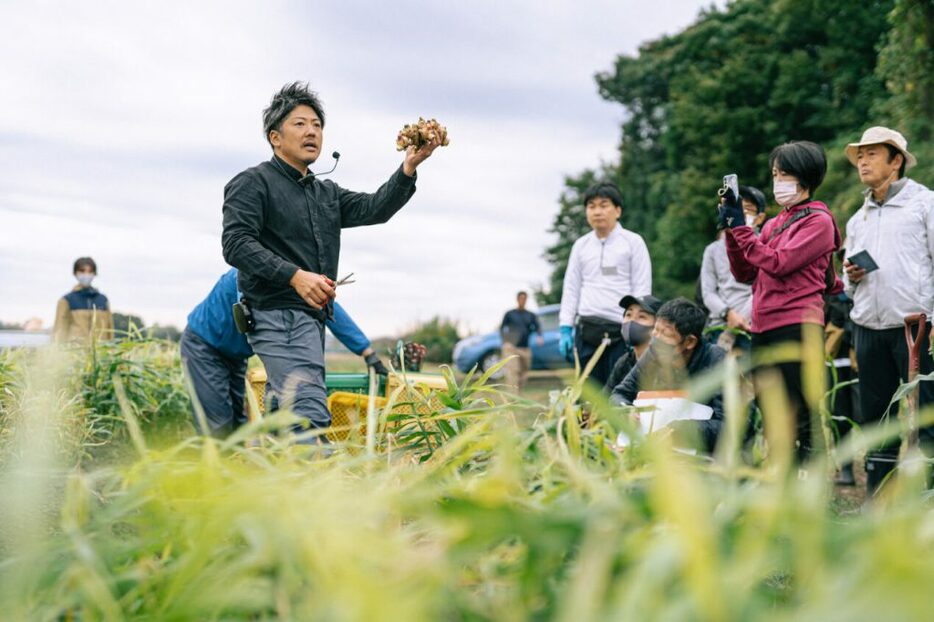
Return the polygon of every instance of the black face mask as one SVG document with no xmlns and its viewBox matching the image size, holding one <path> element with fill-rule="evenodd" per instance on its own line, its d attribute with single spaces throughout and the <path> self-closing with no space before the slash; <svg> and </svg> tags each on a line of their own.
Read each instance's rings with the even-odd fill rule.
<svg viewBox="0 0 934 622">
<path fill-rule="evenodd" d="M 631 346 L 640 346 L 649 342 L 651 338 L 653 330 L 652 326 L 646 326 L 636 322 L 627 320 L 621 323 L 621 335 L 624 342 Z"/>
</svg>

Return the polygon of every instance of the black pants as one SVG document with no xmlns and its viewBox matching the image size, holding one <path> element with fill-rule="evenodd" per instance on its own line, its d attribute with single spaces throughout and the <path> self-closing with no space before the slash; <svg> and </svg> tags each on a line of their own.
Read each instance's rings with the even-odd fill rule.
<svg viewBox="0 0 934 622">
<path fill-rule="evenodd" d="M 814 445 L 812 431 L 820 434 L 820 428 L 812 424 L 812 417 L 817 417 L 817 413 L 811 413 L 803 389 L 801 359 L 758 367 L 755 372 L 757 376 L 767 369 L 778 369 L 782 379 L 791 410 L 790 415 L 794 417 L 797 445 L 796 454 L 801 463 L 810 456 Z M 800 346 L 802 342 L 802 324 L 795 324 L 752 335 L 752 355 L 786 344 L 796 344 Z M 821 339 L 814 344 L 823 348 L 822 327 L 815 326 L 821 329 Z"/>
<path fill-rule="evenodd" d="M 599 360 L 595 365 L 589 377 L 595 383 L 602 389 L 609 377 L 617 360 L 627 353 L 628 347 L 621 339 L 607 346 Z M 582 371 L 596 352 L 597 347 L 583 342 L 579 329 L 575 338 L 575 343 Z"/>
<path fill-rule="evenodd" d="M 193 406 L 193 415 L 196 427 L 202 434 L 207 433 L 220 438 L 227 436 L 247 420 L 244 410 L 245 376 L 248 362 L 244 359 L 227 357 L 186 327 L 180 341 L 181 357 L 191 381 L 195 395 L 191 398 L 199 402 L 206 417 L 209 430 L 202 430 Z"/>
<path fill-rule="evenodd" d="M 889 409 L 889 403 L 900 384 L 907 381 L 909 360 L 908 348 L 903 327 L 879 330 L 869 329 L 855 324 L 853 331 L 860 379 L 860 403 L 862 422 L 868 424 L 876 423 L 888 416 L 897 416 L 899 405 L 894 403 Z M 871 492 L 897 464 L 899 441 L 894 441 L 867 453 L 866 465 L 868 484 Z M 920 407 L 934 402 L 934 382 L 921 382 L 920 387 Z M 926 343 L 921 346 L 920 373 L 927 374 L 934 370 L 934 364 Z M 929 446 L 934 442 L 934 429 L 930 427 L 921 430 L 919 436 L 922 444 Z"/>
<path fill-rule="evenodd" d="M 851 431 L 853 422 L 861 423 L 859 396 L 859 384 L 853 384 L 838 389 L 832 397 L 832 402 L 829 406 L 832 415 L 834 439 L 839 442 Z M 828 371 L 828 389 L 832 389 L 835 384 L 841 384 L 859 378 L 850 366 L 844 367 L 837 367 L 835 375 Z"/>
</svg>

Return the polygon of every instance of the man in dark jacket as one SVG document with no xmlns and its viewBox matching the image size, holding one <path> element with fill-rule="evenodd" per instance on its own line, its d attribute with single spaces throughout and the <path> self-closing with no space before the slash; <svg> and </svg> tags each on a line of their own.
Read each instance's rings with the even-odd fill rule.
<svg viewBox="0 0 934 622">
<path fill-rule="evenodd" d="M 723 350 L 703 339 L 703 331 L 707 316 L 698 305 L 684 298 L 677 298 L 662 305 L 658 311 L 650 349 L 620 384 L 615 387 L 610 400 L 617 405 L 632 405 L 640 391 L 674 390 L 683 388 L 689 379 L 719 364 L 726 354 Z M 706 404 L 714 411 L 710 420 L 688 420 L 675 422 L 672 426 L 677 434 L 689 435 L 693 433 L 698 434 L 707 451 L 714 451 L 724 415 L 722 397 L 718 392 Z"/>
<path fill-rule="evenodd" d="M 324 428 L 330 424 L 324 379 L 324 321 L 331 316 L 338 266 L 341 228 L 387 222 L 415 193 L 416 167 L 431 155 L 440 142 L 432 142 L 420 148 L 409 147 L 401 167 L 373 194 L 350 192 L 332 181 L 317 179 L 307 168 L 318 159 L 323 141 L 324 113 L 318 98 L 305 84 L 295 83 L 281 88 L 264 112 L 264 131 L 273 151 L 273 158 L 238 174 L 226 185 L 223 212 L 223 251 L 226 262 L 239 269 L 238 286 L 255 319 L 255 328 L 248 334 L 249 343 L 265 365 L 270 391 L 280 406 L 289 407 L 296 414 L 307 419 L 312 428 Z"/>
<path fill-rule="evenodd" d="M 532 358 L 529 341 L 532 333 L 537 333 L 538 345 L 542 345 L 543 341 L 537 315 L 526 309 L 527 294 L 524 290 L 517 293 L 517 307 L 506 312 L 501 324 L 500 331 L 502 342 L 502 357 L 516 357 L 505 366 L 506 384 L 514 388 L 518 391 L 525 387 Z"/>
</svg>

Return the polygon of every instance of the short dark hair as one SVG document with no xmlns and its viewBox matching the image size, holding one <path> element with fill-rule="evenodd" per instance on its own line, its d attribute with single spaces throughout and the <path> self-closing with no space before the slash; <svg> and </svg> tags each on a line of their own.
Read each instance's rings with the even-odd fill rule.
<svg viewBox="0 0 934 622">
<path fill-rule="evenodd" d="M 896 155 L 902 155 L 902 162 L 898 172 L 898 178 L 900 179 L 904 177 L 907 161 L 907 157 L 898 149 L 892 145 L 885 143 L 882 144 L 888 149 L 889 155 L 888 162 L 892 161 Z"/>
<path fill-rule="evenodd" d="M 605 198 L 609 200 L 617 207 L 622 207 L 622 201 L 620 192 L 618 188 L 615 184 L 608 182 L 600 182 L 588 188 L 583 197 L 583 203 L 585 206 L 592 200 L 596 198 Z"/>
<path fill-rule="evenodd" d="M 692 334 L 701 341 L 707 318 L 706 314 L 698 305 L 683 297 L 678 297 L 663 304 L 656 315 L 656 319 L 664 320 L 673 324 L 683 339 Z"/>
<path fill-rule="evenodd" d="M 76 259 L 73 265 L 73 274 L 75 274 L 81 269 L 85 267 L 90 267 L 95 274 L 97 274 L 97 266 L 95 261 L 90 257 L 81 257 Z"/>
<path fill-rule="evenodd" d="M 739 186 L 739 193 L 741 198 L 749 201 L 755 204 L 759 213 L 764 212 L 766 207 L 766 199 L 762 191 L 757 188 L 750 186 Z"/>
<path fill-rule="evenodd" d="M 306 105 L 313 109 L 324 127 L 325 117 L 322 105 L 316 93 L 310 90 L 307 83 L 299 82 L 293 82 L 282 87 L 272 98 L 270 104 L 263 112 L 263 125 L 265 138 L 269 141 L 269 135 L 271 131 L 280 131 L 283 122 L 290 113 L 297 107 L 301 105 Z"/>
<path fill-rule="evenodd" d="M 808 141 L 793 141 L 776 147 L 769 156 L 769 168 L 775 167 L 784 172 L 797 178 L 799 184 L 813 195 L 824 179 L 827 167 L 826 158 L 823 149 L 815 143 Z"/>
<path fill-rule="evenodd" d="M 524 296 L 528 297 L 528 293 L 526 291 L 522 290 L 523 291 L 519 291 L 516 295 L 517 299 L 520 296 Z"/>
</svg>

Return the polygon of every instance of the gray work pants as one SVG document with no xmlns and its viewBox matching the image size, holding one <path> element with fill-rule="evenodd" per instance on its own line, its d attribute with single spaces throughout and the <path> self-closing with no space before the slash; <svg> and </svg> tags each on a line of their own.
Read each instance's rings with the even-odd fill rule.
<svg viewBox="0 0 934 622">
<path fill-rule="evenodd" d="M 290 309 L 272 310 L 254 309 L 255 330 L 247 335 L 250 344 L 265 366 L 267 377 L 267 390 L 265 402 L 269 411 L 285 408 L 306 419 L 312 428 L 324 428 L 330 426 L 331 416 L 327 406 L 327 395 L 325 383 L 324 346 L 324 324 L 303 311 Z M 326 442 L 326 438 L 322 436 L 321 440 Z"/>
<path fill-rule="evenodd" d="M 244 409 L 245 375 L 247 367 L 246 359 L 228 357 L 186 327 L 180 341 L 181 358 L 189 376 L 194 393 L 192 399 L 199 402 L 204 412 L 209 430 L 203 430 L 198 419 L 194 414 L 195 426 L 202 434 L 207 433 L 219 438 L 225 437 L 247 421 Z"/>
</svg>

